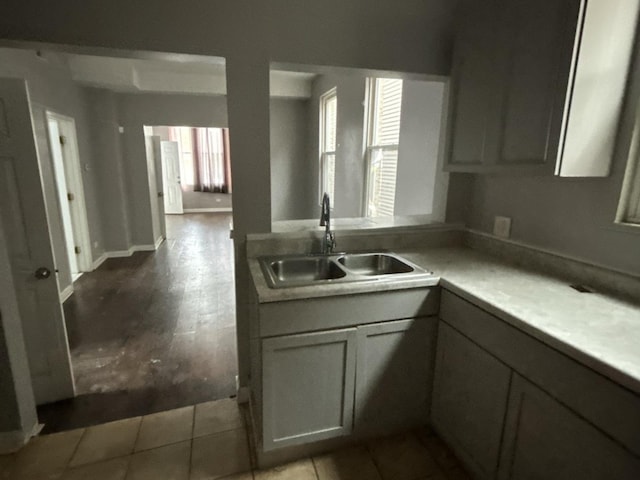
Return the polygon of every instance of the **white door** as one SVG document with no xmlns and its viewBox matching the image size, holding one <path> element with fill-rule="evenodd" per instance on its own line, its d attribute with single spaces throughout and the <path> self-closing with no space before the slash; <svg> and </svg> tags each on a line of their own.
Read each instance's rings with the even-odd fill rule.
<svg viewBox="0 0 640 480">
<path fill-rule="evenodd" d="M 49 231 L 26 83 L 19 79 L 0 79 L 0 217 L 5 232 L 18 304 L 23 327 L 33 387 L 37 403 L 42 404 L 74 396 L 74 386 L 64 317 L 59 298 Z"/>
<path fill-rule="evenodd" d="M 161 151 L 161 137 L 157 135 L 150 136 L 151 137 L 155 162 L 155 166 L 157 190 L 157 202 L 160 221 L 161 232 L 162 238 L 166 238 L 166 223 L 165 218 L 164 195 L 164 187 Z"/>
<path fill-rule="evenodd" d="M 62 137 L 57 120 L 48 117 L 48 125 L 55 178 L 57 186 L 57 192 L 61 214 L 67 254 L 71 273 L 73 278 L 77 275 L 79 271 L 77 258 L 75 237 L 71 213 L 71 209 L 69 204 L 71 196 L 69 197 L 71 191 L 66 180 L 64 161 L 60 138 Z"/>
<path fill-rule="evenodd" d="M 145 136 L 145 145 L 148 175 L 152 221 L 153 236 L 155 244 L 159 244 L 163 237 L 162 232 L 160 214 L 160 210 L 158 207 L 158 198 L 159 194 L 156 176 L 156 168 L 155 154 L 153 146 L 153 140 L 151 136 Z"/>
<path fill-rule="evenodd" d="M 182 194 L 180 177 L 179 148 L 178 142 L 168 141 L 161 141 L 161 154 L 163 175 L 164 205 L 165 214 L 183 214 Z"/>
</svg>

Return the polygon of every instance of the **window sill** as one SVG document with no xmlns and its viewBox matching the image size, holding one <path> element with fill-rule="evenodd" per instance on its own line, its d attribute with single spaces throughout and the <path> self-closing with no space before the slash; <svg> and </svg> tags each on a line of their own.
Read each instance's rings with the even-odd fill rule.
<svg viewBox="0 0 640 480">
<path fill-rule="evenodd" d="M 625 233 L 640 235 L 640 224 L 629 223 L 625 222 L 615 222 L 611 225 L 604 228 L 620 232 Z"/>
</svg>

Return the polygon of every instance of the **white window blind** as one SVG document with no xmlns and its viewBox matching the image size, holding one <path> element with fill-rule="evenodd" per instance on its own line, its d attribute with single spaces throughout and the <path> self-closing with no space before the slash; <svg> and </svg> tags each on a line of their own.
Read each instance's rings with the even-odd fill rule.
<svg viewBox="0 0 640 480">
<path fill-rule="evenodd" d="M 368 144 L 367 149 L 368 171 L 366 215 L 372 217 L 394 215 L 395 198 L 402 97 L 402 88 L 403 84 L 401 79 L 374 78 L 368 80 L 368 121 L 367 132 Z"/>
<path fill-rule="evenodd" d="M 319 198 L 321 199 L 325 192 L 329 194 L 333 205 L 335 186 L 335 165 L 336 149 L 337 127 L 337 90 L 335 87 L 320 97 L 320 187 Z"/>
</svg>

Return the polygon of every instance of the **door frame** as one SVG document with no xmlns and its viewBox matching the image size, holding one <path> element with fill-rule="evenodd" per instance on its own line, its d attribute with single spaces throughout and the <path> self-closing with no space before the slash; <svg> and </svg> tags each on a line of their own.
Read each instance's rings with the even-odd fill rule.
<svg viewBox="0 0 640 480">
<path fill-rule="evenodd" d="M 54 121 L 58 122 L 59 130 L 68 140 L 68 148 L 63 150 L 63 155 L 66 161 L 63 168 L 68 189 L 74 192 L 75 200 L 69 204 L 75 246 L 80 246 L 80 252 L 77 256 L 79 272 L 89 272 L 93 270 L 93 260 L 87 214 L 82 173 L 79 152 L 75 119 L 48 109 L 44 112 L 47 123 L 47 136 L 51 152 L 53 140 L 49 128 L 49 122 Z M 55 178 L 56 191 L 59 187 L 58 179 Z M 69 233 L 65 231 L 65 236 Z"/>
</svg>

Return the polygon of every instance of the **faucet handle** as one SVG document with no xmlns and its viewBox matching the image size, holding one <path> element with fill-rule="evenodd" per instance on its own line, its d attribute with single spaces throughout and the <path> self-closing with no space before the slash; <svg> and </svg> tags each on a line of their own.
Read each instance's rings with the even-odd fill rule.
<svg viewBox="0 0 640 480">
<path fill-rule="evenodd" d="M 333 253 L 334 250 L 336 246 L 335 233 L 333 232 L 329 232 L 328 245 L 328 247 L 329 253 Z"/>
</svg>

